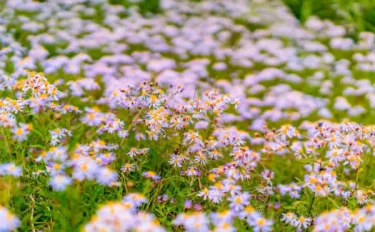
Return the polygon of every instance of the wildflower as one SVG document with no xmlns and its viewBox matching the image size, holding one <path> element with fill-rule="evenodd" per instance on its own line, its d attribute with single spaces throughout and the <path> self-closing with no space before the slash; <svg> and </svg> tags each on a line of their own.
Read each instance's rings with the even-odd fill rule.
<svg viewBox="0 0 375 232">
<path fill-rule="evenodd" d="M 61 128 L 58 128 L 51 131 L 50 130 L 51 139 L 50 144 L 53 146 L 57 145 L 64 136 L 72 136 L 72 132 L 71 131 L 64 128 L 60 129 Z"/>
<path fill-rule="evenodd" d="M 130 133 L 126 130 L 119 130 L 118 132 L 118 136 L 121 138 L 127 138 L 129 134 Z"/>
<path fill-rule="evenodd" d="M 72 180 L 68 177 L 66 175 L 60 174 L 59 175 L 55 175 L 52 177 L 51 178 L 49 182 L 50 186 L 56 191 L 64 191 L 68 185 L 70 185 L 72 182 Z"/>
<path fill-rule="evenodd" d="M 62 174 L 64 172 L 65 164 L 57 163 L 59 162 L 53 163 L 55 162 L 51 162 L 47 163 L 47 171 L 52 175 L 50 176 L 54 176 L 58 174 Z"/>
<path fill-rule="evenodd" d="M 209 190 L 206 188 L 203 189 L 203 190 L 198 193 L 199 198 L 200 197 L 204 197 L 203 198 L 205 201 L 208 197 L 209 195 Z"/>
<path fill-rule="evenodd" d="M 14 215 L 10 212 L 4 207 L 0 206 L 0 221 L 1 219 L 0 227 L 0 231 L 12 231 L 17 229 L 20 225 L 20 220 Z"/>
<path fill-rule="evenodd" d="M 32 128 L 31 124 L 20 124 L 20 126 L 19 127 L 15 127 L 11 129 L 11 131 L 14 135 L 13 138 L 19 141 L 23 141 L 27 139 L 27 137 L 30 132 Z"/>
<path fill-rule="evenodd" d="M 171 154 L 171 159 L 167 162 L 170 164 L 174 166 L 175 167 L 182 167 L 182 160 L 180 156 L 178 155 L 173 154 L 172 156 Z"/>
<path fill-rule="evenodd" d="M 162 178 L 155 173 L 156 172 L 150 171 L 146 171 L 148 172 L 144 172 L 143 175 L 144 176 L 147 178 L 149 178 L 155 181 L 157 181 L 161 179 Z"/>
<path fill-rule="evenodd" d="M 144 203 L 144 198 L 136 194 L 125 196 L 124 201 L 122 202 L 110 202 L 99 209 L 97 213 L 92 219 L 89 223 L 84 226 L 84 231 L 114 231 L 118 230 L 123 231 L 129 231 L 133 230 L 144 231 L 149 231 L 164 232 L 165 230 L 160 226 L 152 215 L 139 211 L 131 205 L 141 199 Z"/>
<path fill-rule="evenodd" d="M 312 220 L 311 218 L 306 218 L 303 216 L 301 216 L 297 219 L 296 219 L 294 223 L 297 228 L 304 228 L 304 229 L 308 228 Z"/>
<path fill-rule="evenodd" d="M 208 197 L 213 203 L 217 203 L 221 202 L 224 195 L 220 190 L 214 188 L 209 190 Z"/>
<path fill-rule="evenodd" d="M 250 194 L 246 192 L 245 192 L 236 195 L 234 194 L 229 198 L 230 204 L 231 209 L 232 209 L 236 212 L 243 210 L 246 205 L 250 204 Z"/>
<path fill-rule="evenodd" d="M 131 172 L 135 171 L 136 167 L 135 165 L 128 162 L 126 163 L 122 166 L 121 171 L 126 172 Z"/>
<path fill-rule="evenodd" d="M 274 177 L 274 172 L 271 171 L 267 169 L 265 170 L 261 173 L 262 177 L 266 180 L 268 184 L 271 184 L 271 181 Z"/>
<path fill-rule="evenodd" d="M 142 205 L 143 204 L 147 203 L 147 199 L 141 194 L 131 193 L 124 197 L 123 202 L 130 202 L 136 207 L 138 207 Z"/>
<path fill-rule="evenodd" d="M 209 229 L 209 220 L 205 214 L 201 213 L 196 213 L 192 214 L 179 214 L 173 222 L 176 225 L 183 225 L 186 231 L 189 232 L 197 231 L 201 232 L 210 230 Z"/>
<path fill-rule="evenodd" d="M 96 178 L 98 182 L 99 183 L 105 185 L 109 185 L 116 180 L 118 176 L 116 172 L 106 167 L 101 167 L 96 173 Z"/>
<path fill-rule="evenodd" d="M 131 148 L 129 152 L 127 153 L 130 157 L 134 158 L 138 153 L 139 151 L 135 148 Z"/>
<path fill-rule="evenodd" d="M 0 164 L 0 176 L 3 175 L 10 175 L 16 177 L 22 176 L 22 168 L 17 166 L 13 163 L 3 163 L 5 164 Z"/>
<path fill-rule="evenodd" d="M 258 232 L 259 231 L 265 232 L 270 231 L 272 231 L 272 226 L 273 222 L 270 220 L 268 220 L 260 216 L 256 216 L 258 217 L 248 220 L 249 225 L 253 226 L 253 230 Z"/>
<path fill-rule="evenodd" d="M 184 204 L 184 209 L 191 209 L 193 204 L 192 205 L 192 201 L 190 200 L 186 200 Z"/>
<path fill-rule="evenodd" d="M 73 179 L 80 180 L 78 181 L 82 181 L 85 179 L 92 180 L 94 177 L 98 169 L 98 164 L 93 160 L 87 157 L 79 157 L 75 162 L 74 168 L 73 171 Z M 105 177 L 108 177 L 112 175 L 109 175 Z M 99 175 L 99 179 L 101 176 L 102 175 Z"/>
<path fill-rule="evenodd" d="M 97 155 L 97 159 L 96 159 L 99 164 L 102 165 L 107 165 L 111 163 L 116 159 L 115 155 L 111 152 L 108 152 L 104 153 Z"/>
<path fill-rule="evenodd" d="M 193 167 L 188 168 L 186 172 L 186 175 L 189 176 L 199 176 L 200 174 L 199 168 L 198 170 L 197 168 L 192 166 Z"/>
</svg>

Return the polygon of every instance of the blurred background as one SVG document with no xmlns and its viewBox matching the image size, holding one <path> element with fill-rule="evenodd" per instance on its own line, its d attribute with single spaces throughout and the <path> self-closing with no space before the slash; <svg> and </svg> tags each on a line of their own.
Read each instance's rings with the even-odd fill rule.
<svg viewBox="0 0 375 232">
<path fill-rule="evenodd" d="M 352 25 L 353 32 L 352 36 L 355 37 L 355 32 L 366 31 L 375 31 L 375 1 L 369 0 L 280 0 L 301 23 L 305 23 L 310 16 L 316 16 L 322 19 L 328 19 L 336 23 Z M 109 3 L 122 5 L 126 7 L 136 7 L 143 15 L 147 15 L 161 13 L 163 0 L 108 0 Z M 261 3 L 266 5 L 269 4 L 273 4 L 279 0 L 249 0 L 249 2 Z M 201 0 L 189 0 L 198 4 Z M 227 4 L 231 4 L 229 0 Z"/>
</svg>

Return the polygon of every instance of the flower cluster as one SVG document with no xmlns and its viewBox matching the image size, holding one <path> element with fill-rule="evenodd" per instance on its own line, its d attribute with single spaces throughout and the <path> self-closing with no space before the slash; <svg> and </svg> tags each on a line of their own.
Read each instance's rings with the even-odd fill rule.
<svg viewBox="0 0 375 232">
<path fill-rule="evenodd" d="M 50 184 L 54 189 L 59 191 L 63 190 L 72 183 L 72 179 L 79 181 L 90 180 L 94 179 L 99 183 L 105 185 L 111 185 L 117 180 L 118 174 L 107 165 L 111 164 L 115 159 L 115 155 L 110 151 L 118 147 L 99 140 L 86 145 L 78 145 L 71 155 L 66 146 L 51 147 L 47 152 L 43 151 L 35 160 L 37 163 L 42 161 L 46 164 L 46 168 L 51 177 Z"/>
<path fill-rule="evenodd" d="M 21 220 L 0 206 L 0 231 L 10 231 L 18 228 L 22 231 L 70 231 L 82 227 L 84 231 L 276 231 L 284 230 L 341 231 L 369 231 L 375 227 L 373 158 L 375 149 L 375 126 L 371 125 L 375 107 L 375 85 L 372 77 L 375 71 L 375 33 L 361 31 L 354 40 L 352 28 L 312 16 L 300 24 L 281 1 L 211 0 L 160 0 L 160 13 L 148 14 L 143 11 L 153 4 L 143 1 L 127 1 L 91 0 L 79 1 L 49 0 L 45 1 L 13 0 L 0 5 L 0 159 L 0 202 L 18 215 Z M 93 209 L 99 210 L 92 216 Z"/>
<path fill-rule="evenodd" d="M 140 211 L 137 208 L 148 201 L 141 195 L 137 194 L 130 194 L 125 196 L 122 202 L 111 202 L 103 206 L 99 209 L 97 213 L 91 220 L 88 224 L 86 224 L 83 230 L 88 232 L 97 231 L 130 231 L 134 230 L 141 231 L 154 231 L 159 232 L 166 231 L 159 224 L 155 219 L 154 216 Z"/>
<path fill-rule="evenodd" d="M 369 231 L 375 226 L 374 221 L 374 205 L 370 204 L 362 208 L 352 211 L 345 207 L 339 208 L 340 209 L 335 209 L 329 212 L 325 212 L 316 218 L 316 222 L 314 227 L 314 231 L 344 231 L 348 229 L 353 227 L 357 231 Z"/>
</svg>

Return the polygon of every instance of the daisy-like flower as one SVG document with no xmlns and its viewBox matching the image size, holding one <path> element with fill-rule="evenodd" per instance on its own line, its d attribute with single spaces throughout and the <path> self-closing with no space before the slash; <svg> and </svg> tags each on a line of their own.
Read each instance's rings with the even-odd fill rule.
<svg viewBox="0 0 375 232">
<path fill-rule="evenodd" d="M 170 164 L 174 166 L 175 167 L 182 167 L 182 160 L 180 156 L 175 154 L 173 154 L 172 156 L 171 154 L 171 159 L 167 162 Z"/>
<path fill-rule="evenodd" d="M 161 99 L 157 96 L 153 94 L 148 98 L 148 102 L 151 108 L 152 107 L 157 108 L 162 104 L 163 100 Z"/>
<path fill-rule="evenodd" d="M 145 176 L 147 178 L 151 179 L 155 181 L 157 181 L 161 179 L 161 177 L 154 172 L 152 171 L 146 171 L 148 172 L 143 172 L 143 176 Z"/>
<path fill-rule="evenodd" d="M 6 208 L 2 206 L 0 206 L 0 221 L 1 219 L 0 227 L 0 231 L 2 231 L 6 232 L 16 230 L 20 225 L 20 220 Z"/>
<path fill-rule="evenodd" d="M 119 130 L 118 132 L 118 136 L 121 138 L 126 138 L 130 135 L 129 134 L 128 130 Z"/>
<path fill-rule="evenodd" d="M 215 188 L 209 190 L 208 197 L 213 203 L 217 203 L 221 202 L 224 195 L 225 194 L 221 191 Z"/>
<path fill-rule="evenodd" d="M 253 230 L 256 232 L 265 232 L 272 231 L 272 229 L 273 221 L 266 219 L 261 216 L 258 216 L 254 218 L 249 218 L 248 221 L 249 225 L 253 226 Z"/>
<path fill-rule="evenodd" d="M 298 217 L 300 218 L 295 219 L 294 225 L 298 228 L 303 228 L 305 229 L 309 227 L 312 220 L 311 218 L 306 218 L 303 216 Z"/>
<path fill-rule="evenodd" d="M 187 169 L 186 174 L 188 176 L 199 176 L 200 174 L 200 172 L 198 168 L 191 166 L 191 167 Z"/>
<path fill-rule="evenodd" d="M 19 141 L 23 141 L 27 139 L 27 137 L 32 129 L 32 125 L 30 124 L 20 124 L 20 126 L 12 128 L 11 131 L 14 134 L 13 138 Z"/>
<path fill-rule="evenodd" d="M 96 173 L 96 178 L 98 182 L 99 183 L 105 185 L 109 185 L 113 182 L 116 181 L 118 176 L 116 172 L 106 167 L 101 167 Z"/>
<path fill-rule="evenodd" d="M 16 177 L 18 177 L 22 175 L 22 168 L 17 166 L 13 163 L 6 163 L 4 164 L 0 164 L 0 176 L 3 175 L 10 175 Z"/>
<path fill-rule="evenodd" d="M 57 147 L 51 147 L 49 151 L 48 151 L 46 155 L 47 157 L 45 158 L 48 158 L 52 160 L 59 161 L 65 161 L 69 158 L 68 157 L 67 147 L 63 146 L 59 146 Z"/>
<path fill-rule="evenodd" d="M 204 201 L 205 200 L 209 197 L 209 190 L 206 188 L 205 188 L 197 194 L 199 197 L 203 197 Z"/>
<path fill-rule="evenodd" d="M 204 213 L 194 213 L 192 214 L 179 214 L 173 222 L 176 225 L 182 225 L 185 229 L 185 231 L 190 232 L 202 232 L 209 231 L 209 225 L 210 221 Z"/>
<path fill-rule="evenodd" d="M 50 186 L 56 191 L 63 191 L 67 188 L 66 187 L 72 183 L 72 179 L 63 174 L 59 174 L 52 177 L 51 178 L 49 182 Z"/>
<path fill-rule="evenodd" d="M 296 131 L 294 127 L 290 125 L 283 125 L 279 131 L 277 132 L 281 135 L 280 137 L 283 141 L 287 138 L 291 138 L 295 136 L 296 135 Z"/>
<path fill-rule="evenodd" d="M 116 158 L 114 154 L 115 153 L 109 152 L 105 152 L 107 153 L 98 154 L 97 157 L 96 161 L 101 165 L 107 165 L 111 163 L 115 160 L 116 160 Z"/>
<path fill-rule="evenodd" d="M 63 163 L 55 162 L 57 163 L 53 162 L 48 162 L 47 165 L 47 170 L 50 174 L 51 176 L 55 176 L 55 175 L 64 173 L 65 164 Z"/>
<path fill-rule="evenodd" d="M 71 131 L 64 128 L 57 128 L 51 131 L 50 130 L 51 139 L 50 144 L 53 146 L 57 145 L 64 136 L 72 136 L 72 132 Z"/>
<path fill-rule="evenodd" d="M 73 179 L 80 180 L 78 181 L 82 181 L 85 179 L 91 180 L 94 179 L 96 173 L 99 167 L 97 163 L 98 162 L 96 162 L 90 158 L 86 157 L 79 157 L 75 162 L 73 172 Z"/>
<path fill-rule="evenodd" d="M 237 231 L 235 226 L 232 223 L 228 222 L 223 221 L 225 222 L 220 222 L 216 224 L 216 226 L 213 231 L 214 232 L 219 232 L 224 231 L 229 232 L 233 232 Z"/>
<path fill-rule="evenodd" d="M 289 224 L 294 225 L 295 225 L 297 218 L 297 217 L 294 213 L 290 212 L 289 212 L 285 214 L 282 214 L 282 218 L 281 221 L 283 221 Z"/>
<path fill-rule="evenodd" d="M 201 165 L 203 165 L 207 164 L 208 161 L 206 155 L 202 152 L 199 151 L 195 156 L 195 162 Z"/>
<path fill-rule="evenodd" d="M 328 157 L 326 158 L 329 158 L 331 162 L 336 163 L 343 161 L 346 158 L 343 156 L 344 152 L 340 149 L 333 149 L 328 151 L 326 156 Z"/>
<path fill-rule="evenodd" d="M 143 204 L 147 203 L 147 200 L 142 194 L 132 193 L 130 194 L 129 194 L 123 198 L 123 202 L 130 202 L 136 207 L 138 207 L 142 205 Z"/>
<path fill-rule="evenodd" d="M 121 171 L 124 172 L 131 172 L 135 171 L 136 167 L 137 166 L 131 163 L 128 162 L 126 163 L 121 167 Z"/>
<path fill-rule="evenodd" d="M 272 184 L 272 180 L 274 177 L 274 172 L 271 171 L 267 169 L 265 169 L 261 174 L 261 175 L 263 178 L 264 179 L 268 182 L 267 183 L 271 185 Z"/>
<path fill-rule="evenodd" d="M 250 204 L 250 194 L 247 192 L 242 192 L 244 193 L 236 194 L 232 194 L 230 198 L 228 199 L 231 203 L 230 204 L 230 208 L 236 212 L 239 212 L 244 209 L 244 207 Z"/>
<path fill-rule="evenodd" d="M 374 215 L 369 215 L 363 210 L 361 210 L 355 215 L 354 220 L 354 224 L 356 224 L 355 229 L 357 231 L 370 231 L 371 229 L 374 225 Z"/>
<path fill-rule="evenodd" d="M 131 148 L 127 154 L 131 157 L 134 158 L 138 153 L 139 155 L 138 151 L 139 153 L 138 149 L 133 147 L 134 148 Z"/>
</svg>

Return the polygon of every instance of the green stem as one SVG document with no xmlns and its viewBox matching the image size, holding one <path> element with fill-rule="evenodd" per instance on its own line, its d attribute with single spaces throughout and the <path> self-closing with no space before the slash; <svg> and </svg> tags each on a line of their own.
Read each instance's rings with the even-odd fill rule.
<svg viewBox="0 0 375 232">
<path fill-rule="evenodd" d="M 366 173 L 364 181 L 366 183 L 368 179 L 369 171 L 370 170 L 373 158 L 374 155 L 371 154 L 371 156 L 369 162 L 366 166 Z"/>
<path fill-rule="evenodd" d="M 8 156 L 11 152 L 10 145 L 9 143 L 3 127 L 2 126 L 1 131 L 2 135 L 4 140 Z"/>
<path fill-rule="evenodd" d="M 316 197 L 315 194 L 314 194 L 310 204 L 308 213 L 308 217 L 311 217 L 312 215 L 312 208 Z"/>
<path fill-rule="evenodd" d="M 311 218 L 312 216 L 312 210 L 314 202 L 316 197 L 315 193 L 312 194 L 314 194 L 309 207 L 308 213 L 308 217 Z M 306 231 L 309 231 L 309 229 L 312 225 L 313 227 L 314 222 L 313 220 L 310 225 L 306 228 Z"/>
</svg>

